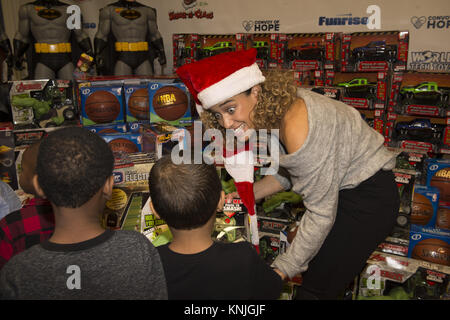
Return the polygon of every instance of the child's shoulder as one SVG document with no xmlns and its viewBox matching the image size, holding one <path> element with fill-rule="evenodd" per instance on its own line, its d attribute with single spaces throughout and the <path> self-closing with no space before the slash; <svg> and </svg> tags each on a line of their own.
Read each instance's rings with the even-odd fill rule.
<svg viewBox="0 0 450 320">
<path fill-rule="evenodd" d="M 227 251 L 231 253 L 242 252 L 246 253 L 254 251 L 254 250 L 252 246 L 249 242 L 243 241 L 242 242 L 232 243 L 215 242 L 215 246 L 217 247 L 217 250 L 227 252 Z"/>
</svg>

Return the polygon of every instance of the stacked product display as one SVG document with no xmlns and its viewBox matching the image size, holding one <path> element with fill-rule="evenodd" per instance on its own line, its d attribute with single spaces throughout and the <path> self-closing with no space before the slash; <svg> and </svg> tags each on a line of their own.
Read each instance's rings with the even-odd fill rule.
<svg viewBox="0 0 450 320">
<path fill-rule="evenodd" d="M 391 234 L 374 252 L 346 295 L 353 299 L 450 299 L 450 159 L 449 114 L 450 73 L 422 73 L 405 70 L 408 53 L 409 33 L 404 31 L 354 33 L 238 34 L 211 35 L 205 34 L 173 34 L 173 65 L 175 69 L 187 63 L 224 52 L 256 48 L 258 65 L 264 70 L 274 68 L 291 69 L 297 85 L 341 101 L 357 109 L 368 124 L 385 137 L 385 145 L 398 153 L 395 174 L 401 202 L 396 225 Z M 50 131 L 62 126 L 83 126 L 98 134 L 109 144 L 115 155 L 114 184 L 113 198 L 106 203 L 101 222 L 105 228 L 135 230 L 145 234 L 156 246 L 170 241 L 172 235 L 164 221 L 153 216 L 149 205 L 148 174 L 155 161 L 163 155 L 171 152 L 176 145 L 186 143 L 188 138 L 194 139 L 193 122 L 197 117 L 192 97 L 186 87 L 175 77 L 131 77 L 89 77 L 78 80 L 36 80 L 12 81 L 9 96 L 13 122 L 1 125 L 0 138 L 1 179 L 18 190 L 17 175 L 20 170 L 20 154 L 24 147 L 40 139 Z M 289 247 L 293 235 L 291 231 L 299 222 L 305 210 L 301 196 L 285 190 L 274 195 L 257 204 L 260 255 L 269 264 Z M 236 198 L 225 204 L 223 212 L 217 214 L 215 230 L 211 236 L 217 241 L 230 242 L 249 241 L 246 220 L 247 211 L 240 198 Z M 223 167 L 216 166 L 226 194 L 236 191 L 232 178 Z M 282 298 L 291 299 L 302 278 L 300 274 L 286 285 Z M 260 178 L 258 168 L 255 172 L 255 182 Z"/>
</svg>

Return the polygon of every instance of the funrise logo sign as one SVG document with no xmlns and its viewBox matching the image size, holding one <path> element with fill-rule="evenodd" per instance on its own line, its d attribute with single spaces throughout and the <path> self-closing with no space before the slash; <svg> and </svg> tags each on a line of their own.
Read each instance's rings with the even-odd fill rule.
<svg viewBox="0 0 450 320">
<path fill-rule="evenodd" d="M 365 25 L 369 30 L 377 29 L 381 29 L 381 10 L 379 6 L 375 5 L 371 5 L 367 7 L 366 14 L 367 12 L 368 16 L 355 16 L 351 13 L 339 14 L 331 17 L 323 16 L 319 16 L 318 21 L 318 26 L 358 26 Z"/>
</svg>

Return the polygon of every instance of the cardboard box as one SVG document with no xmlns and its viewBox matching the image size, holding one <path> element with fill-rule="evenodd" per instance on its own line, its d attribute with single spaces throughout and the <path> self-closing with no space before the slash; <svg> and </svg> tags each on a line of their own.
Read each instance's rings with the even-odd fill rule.
<svg viewBox="0 0 450 320">
<path fill-rule="evenodd" d="M 436 222 L 437 212 L 439 205 L 439 189 L 432 187 L 420 185 L 416 184 L 414 187 L 412 204 L 411 209 L 411 225 L 415 225 L 423 227 L 435 228 Z"/>
<path fill-rule="evenodd" d="M 440 264 L 446 266 L 450 266 L 450 230 L 431 228 L 425 228 L 417 226 L 412 226 L 410 233 L 410 240 L 408 252 L 408 257 L 420 260 L 428 261 L 428 262 Z"/>
<path fill-rule="evenodd" d="M 426 164 L 426 185 L 431 187 L 435 187 L 439 189 L 440 194 L 439 199 L 439 206 L 450 206 L 450 159 L 427 159 Z"/>
</svg>

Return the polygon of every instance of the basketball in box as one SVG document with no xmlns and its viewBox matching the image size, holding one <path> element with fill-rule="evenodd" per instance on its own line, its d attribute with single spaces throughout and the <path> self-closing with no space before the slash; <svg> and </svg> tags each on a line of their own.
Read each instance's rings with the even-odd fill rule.
<svg viewBox="0 0 450 320">
<path fill-rule="evenodd" d="M 83 126 L 87 129 L 94 133 L 101 134 L 122 133 L 126 133 L 127 131 L 127 127 L 126 123 L 113 123 L 109 124 L 101 124 L 99 125 Z"/>
<path fill-rule="evenodd" d="M 187 126 L 192 124 L 190 105 L 190 95 L 185 85 L 180 83 L 172 83 L 150 82 L 148 86 L 149 90 L 150 112 L 150 123 L 165 122 L 177 126 Z"/>
<path fill-rule="evenodd" d="M 412 225 L 416 225 L 422 227 L 435 228 L 437 212 L 439 204 L 439 189 L 432 187 L 420 185 L 415 185 L 414 190 L 412 203 L 411 210 L 411 215 L 410 220 Z"/>
<path fill-rule="evenodd" d="M 141 134 L 137 133 L 120 133 L 118 134 L 102 134 L 100 135 L 108 144 L 113 152 L 114 153 L 134 153 L 142 151 L 142 138 Z"/>
<path fill-rule="evenodd" d="M 147 121 L 150 119 L 149 96 L 148 89 L 148 85 L 124 85 L 124 89 L 126 112 L 125 110 L 126 118 L 126 122 L 130 122 Z"/>
<path fill-rule="evenodd" d="M 408 251 L 408 257 L 415 259 L 422 260 L 447 266 L 450 266 L 450 231 L 442 229 L 425 229 L 412 226 L 410 233 L 410 241 Z"/>
<path fill-rule="evenodd" d="M 436 226 L 437 228 L 450 230 L 450 206 L 444 205 L 440 205 L 438 209 L 436 220 Z"/>
<path fill-rule="evenodd" d="M 440 198 L 439 200 L 442 205 L 450 205 L 450 159 L 427 159 L 426 166 L 426 185 L 429 186 L 438 188 L 440 192 Z"/>
<path fill-rule="evenodd" d="M 80 88 L 81 112 L 81 121 L 83 125 L 89 125 L 109 123 L 119 123 L 124 122 L 123 94 L 123 90 L 122 86 L 115 86 L 113 87 L 84 87 Z"/>
</svg>

